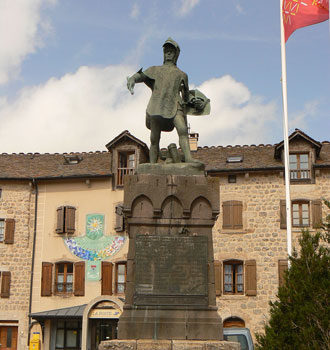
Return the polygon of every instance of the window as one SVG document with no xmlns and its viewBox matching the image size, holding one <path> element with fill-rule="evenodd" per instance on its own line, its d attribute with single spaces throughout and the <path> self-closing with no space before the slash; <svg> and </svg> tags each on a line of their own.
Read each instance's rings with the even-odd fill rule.
<svg viewBox="0 0 330 350">
<path fill-rule="evenodd" d="M 58 293 L 72 293 L 73 291 L 73 264 L 71 263 L 57 263 L 56 265 L 55 278 L 55 291 Z"/>
<path fill-rule="evenodd" d="M 228 183 L 236 183 L 236 175 L 228 175 Z"/>
<path fill-rule="evenodd" d="M 240 201 L 227 201 L 223 202 L 223 229 L 242 229 L 243 227 L 242 214 L 242 202 Z"/>
<path fill-rule="evenodd" d="M 64 233 L 73 234 L 75 230 L 75 208 L 71 206 L 62 206 L 57 209 L 57 220 L 56 233 Z"/>
<path fill-rule="evenodd" d="M 0 243 L 2 242 L 6 244 L 13 244 L 14 242 L 15 222 L 15 220 L 11 218 L 7 218 L 9 219 L 0 219 Z"/>
<path fill-rule="evenodd" d="M 309 165 L 309 158 L 308 154 L 290 154 L 289 156 L 290 170 L 290 176 L 291 180 L 299 180 L 310 179 L 310 174 L 311 176 Z"/>
<path fill-rule="evenodd" d="M 76 320 L 57 320 L 56 339 L 56 350 L 65 349 L 77 350 L 80 349 L 81 330 L 82 326 L 80 321 Z"/>
<path fill-rule="evenodd" d="M 117 263 L 116 266 L 115 286 L 115 290 L 117 294 L 122 294 L 125 292 L 126 284 L 126 262 L 121 262 L 123 263 Z"/>
<path fill-rule="evenodd" d="M 228 156 L 226 162 L 229 163 L 238 163 L 243 161 L 243 156 Z"/>
<path fill-rule="evenodd" d="M 310 222 L 309 215 L 309 203 L 308 201 L 304 202 L 300 201 L 301 202 L 293 202 L 292 205 L 292 224 L 294 227 L 309 226 L 309 220 Z"/>
<path fill-rule="evenodd" d="M 123 184 L 123 179 L 124 175 L 134 174 L 135 164 L 135 152 L 119 152 L 118 155 L 118 159 L 117 180 L 117 186 L 122 186 Z"/>
<path fill-rule="evenodd" d="M 64 155 L 65 164 L 68 164 L 73 165 L 77 164 L 81 162 L 83 158 L 77 155 Z"/>
<path fill-rule="evenodd" d="M 5 229 L 5 221 L 4 219 L 0 219 L 0 242 L 3 242 L 4 241 Z"/>
<path fill-rule="evenodd" d="M 73 294 L 76 296 L 85 296 L 85 261 L 80 261 L 75 263 L 65 262 L 59 262 L 55 264 L 55 268 L 54 289 L 52 288 L 53 284 L 53 274 L 54 264 L 49 262 L 42 262 L 41 292 L 41 296 L 51 296 L 53 292 L 60 295 Z"/>
<path fill-rule="evenodd" d="M 125 227 L 124 215 L 123 208 L 123 203 L 119 203 L 121 204 L 116 205 L 115 210 L 116 217 L 115 228 L 116 232 L 120 232 L 124 231 Z"/>
<path fill-rule="evenodd" d="M 224 284 L 224 293 L 227 294 L 243 294 L 243 262 L 241 261 L 227 261 L 223 263 L 224 269 L 224 278 L 223 276 Z"/>
</svg>

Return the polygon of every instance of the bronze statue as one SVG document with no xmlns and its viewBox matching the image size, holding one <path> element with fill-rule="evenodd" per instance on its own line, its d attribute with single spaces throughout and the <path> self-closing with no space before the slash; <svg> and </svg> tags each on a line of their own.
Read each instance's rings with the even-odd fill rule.
<svg viewBox="0 0 330 350">
<path fill-rule="evenodd" d="M 196 115 L 209 114 L 209 100 L 197 90 L 189 91 L 188 80 L 187 74 L 180 70 L 176 65 L 180 52 L 179 46 L 173 39 L 168 38 L 163 45 L 164 61 L 162 66 L 153 66 L 144 71 L 140 70 L 132 76 L 127 79 L 127 87 L 132 95 L 134 92 L 134 87 L 136 83 L 144 82 L 153 91 L 147 107 L 146 114 L 146 127 L 151 130 L 150 163 L 156 163 L 159 155 L 159 144 L 161 131 L 172 131 L 175 127 L 179 136 L 179 144 L 184 155 L 185 163 L 196 162 L 191 156 L 188 137 L 187 117 L 187 113 Z M 194 96 L 197 91 L 202 98 Z"/>
</svg>

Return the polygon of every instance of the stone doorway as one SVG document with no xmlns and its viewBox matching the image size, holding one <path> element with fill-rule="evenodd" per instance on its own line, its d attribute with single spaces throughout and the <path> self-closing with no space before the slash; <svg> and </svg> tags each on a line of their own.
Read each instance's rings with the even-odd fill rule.
<svg viewBox="0 0 330 350">
<path fill-rule="evenodd" d="M 17 341 L 18 327 L 12 326 L 0 326 L 0 349 L 3 350 L 16 350 L 17 348 Z"/>
<path fill-rule="evenodd" d="M 107 319 L 103 318 L 105 319 L 92 319 L 90 320 L 91 324 L 91 335 L 92 345 L 91 349 L 93 350 L 97 350 L 100 342 L 106 340 L 117 339 L 117 335 L 118 319 Z"/>
</svg>

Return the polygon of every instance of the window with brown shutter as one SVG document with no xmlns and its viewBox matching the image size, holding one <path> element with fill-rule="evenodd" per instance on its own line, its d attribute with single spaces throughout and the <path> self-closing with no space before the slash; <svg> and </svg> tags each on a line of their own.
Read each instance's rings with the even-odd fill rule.
<svg viewBox="0 0 330 350">
<path fill-rule="evenodd" d="M 234 201 L 225 201 L 222 206 L 223 208 L 223 229 L 242 229 L 243 227 L 243 220 L 242 218 L 243 206 L 241 201 L 237 201 L 233 200 Z"/>
<path fill-rule="evenodd" d="M 44 262 L 42 264 L 42 269 L 41 288 L 41 296 L 51 296 L 52 294 L 52 273 L 53 265 L 52 263 Z"/>
<path fill-rule="evenodd" d="M 75 208 L 71 206 L 62 206 L 58 208 L 57 209 L 57 218 L 56 233 L 60 233 L 58 234 L 64 233 L 73 234 L 75 230 L 75 214 L 76 208 Z"/>
<path fill-rule="evenodd" d="M 123 204 L 121 203 L 117 205 L 116 204 L 115 210 L 116 220 L 115 229 L 117 232 L 121 232 L 124 231 L 124 221 Z"/>
<path fill-rule="evenodd" d="M 322 204 L 321 200 L 316 200 L 312 201 L 312 216 L 313 228 L 319 228 L 322 222 Z"/>
<path fill-rule="evenodd" d="M 221 283 L 222 279 L 222 264 L 220 261 L 216 260 L 214 262 L 215 284 L 215 286 L 216 296 L 220 296 L 222 291 Z"/>
<path fill-rule="evenodd" d="M 85 262 L 81 261 L 74 264 L 74 295 L 77 296 L 84 296 L 85 294 Z"/>
<path fill-rule="evenodd" d="M 286 260 L 279 260 L 278 263 L 278 276 L 279 282 L 278 280 L 279 286 L 279 287 L 283 286 L 285 281 L 284 278 L 284 274 L 285 272 L 288 268 L 288 261 Z"/>
<path fill-rule="evenodd" d="M 245 294 L 248 296 L 256 296 L 257 292 L 257 284 L 256 265 L 256 261 L 254 260 L 247 260 L 245 263 Z"/>
<path fill-rule="evenodd" d="M 73 263 L 69 262 L 60 262 L 55 264 L 55 293 L 59 294 L 68 293 L 72 293 L 73 291 Z"/>
<path fill-rule="evenodd" d="M 113 264 L 110 262 L 102 261 L 102 274 L 101 291 L 101 295 L 112 295 L 112 278 Z"/>
<path fill-rule="evenodd" d="M 15 220 L 11 218 L 9 218 L 5 220 L 5 234 L 4 243 L 9 244 L 13 244 L 14 242 L 15 221 Z"/>
<path fill-rule="evenodd" d="M 1 274 L 1 298 L 9 298 L 10 294 L 11 273 L 12 272 L 7 271 L 3 271 Z"/>
<path fill-rule="evenodd" d="M 224 294 L 243 294 L 244 285 L 243 276 L 243 261 L 239 260 L 227 260 L 223 262 L 223 290 Z"/>
</svg>

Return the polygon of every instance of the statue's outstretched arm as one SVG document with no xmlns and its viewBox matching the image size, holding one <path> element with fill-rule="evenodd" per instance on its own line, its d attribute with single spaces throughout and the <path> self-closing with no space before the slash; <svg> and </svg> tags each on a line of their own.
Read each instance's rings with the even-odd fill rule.
<svg viewBox="0 0 330 350">
<path fill-rule="evenodd" d="M 130 77 L 127 78 L 127 87 L 131 94 L 133 95 L 134 93 L 134 87 L 136 83 L 144 82 L 145 80 L 145 76 L 142 72 L 142 67 L 139 71 Z"/>
</svg>

